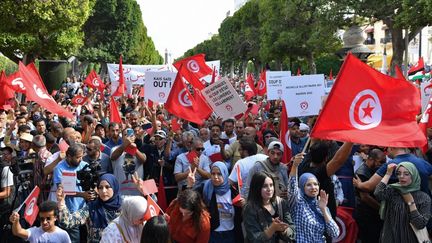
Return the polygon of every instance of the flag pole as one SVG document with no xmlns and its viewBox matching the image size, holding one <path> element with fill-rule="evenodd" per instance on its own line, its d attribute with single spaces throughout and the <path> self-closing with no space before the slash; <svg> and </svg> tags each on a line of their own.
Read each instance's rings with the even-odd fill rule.
<svg viewBox="0 0 432 243">
<path fill-rule="evenodd" d="M 308 149 L 307 148 L 309 145 L 311 141 L 311 137 L 309 136 L 303 148 L 301 153 L 306 153 L 304 152 Z"/>
</svg>

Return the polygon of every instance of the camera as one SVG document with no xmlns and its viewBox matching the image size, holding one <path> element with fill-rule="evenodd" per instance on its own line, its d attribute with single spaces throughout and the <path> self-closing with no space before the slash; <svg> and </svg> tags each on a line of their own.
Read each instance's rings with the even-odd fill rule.
<svg viewBox="0 0 432 243">
<path fill-rule="evenodd" d="M 34 161 L 37 157 L 37 153 L 32 153 L 25 157 L 19 158 L 14 158 L 14 159 L 11 164 L 10 168 L 12 173 L 18 178 L 18 184 L 22 186 L 23 189 L 29 189 L 31 182 L 33 182 L 34 166 Z"/>
<path fill-rule="evenodd" d="M 99 178 L 99 172 L 101 169 L 100 162 L 96 161 L 86 165 L 79 171 L 77 171 L 77 179 L 80 180 L 79 186 L 80 185 L 81 186 L 83 191 L 88 191 L 93 190 L 97 187 L 97 183 Z"/>
</svg>

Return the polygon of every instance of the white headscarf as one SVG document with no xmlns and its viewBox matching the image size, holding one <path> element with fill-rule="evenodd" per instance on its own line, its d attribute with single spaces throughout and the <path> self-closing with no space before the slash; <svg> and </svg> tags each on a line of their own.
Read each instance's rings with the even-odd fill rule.
<svg viewBox="0 0 432 243">
<path fill-rule="evenodd" d="M 138 243 L 140 242 L 143 225 L 133 225 L 133 222 L 143 218 L 145 213 L 147 209 L 147 202 L 145 198 L 141 196 L 131 196 L 124 199 L 121 208 L 121 215 L 114 220 L 120 225 L 123 231 L 124 235 L 126 239 L 129 243 Z"/>
</svg>

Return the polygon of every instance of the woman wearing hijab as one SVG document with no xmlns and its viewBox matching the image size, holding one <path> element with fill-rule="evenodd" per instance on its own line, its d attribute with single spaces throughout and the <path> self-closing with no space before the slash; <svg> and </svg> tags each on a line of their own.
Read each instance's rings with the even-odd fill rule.
<svg viewBox="0 0 432 243">
<path fill-rule="evenodd" d="M 88 232 L 87 242 L 92 243 L 100 242 L 102 231 L 109 225 L 107 224 L 120 215 L 121 200 L 119 190 L 119 184 L 116 178 L 111 174 L 104 174 L 99 178 L 98 185 L 98 197 L 96 200 L 88 202 L 84 207 L 72 214 L 70 214 L 66 206 L 65 207 L 63 188 L 59 187 L 57 194 L 57 198 L 59 206 L 59 220 L 66 228 L 73 227 L 73 226 L 86 224 Z"/>
<path fill-rule="evenodd" d="M 229 174 L 225 163 L 221 162 L 216 162 L 212 164 L 211 171 L 211 179 L 206 181 L 203 188 L 203 198 L 210 214 L 211 234 L 209 243 L 218 243 L 222 242 L 226 243 L 243 242 L 243 236 L 241 226 L 242 219 L 241 210 L 241 204 L 233 205 L 233 199 L 238 195 L 238 191 L 234 188 L 230 186 L 228 179 Z"/>
<path fill-rule="evenodd" d="M 101 243 L 139 243 L 140 241 L 143 228 L 144 221 L 144 215 L 147 209 L 147 202 L 145 198 L 141 196 L 128 196 L 123 202 L 121 208 L 121 212 L 120 216 L 113 220 L 105 229 L 102 233 Z"/>
<path fill-rule="evenodd" d="M 252 177 L 250 184 L 250 189 L 244 211 L 243 215 L 244 219 L 243 222 L 246 234 L 246 242 L 263 243 L 294 242 L 295 236 L 295 228 L 290 215 L 287 201 L 275 195 L 274 180 L 268 172 L 261 171 L 255 173 Z"/>
<path fill-rule="evenodd" d="M 393 242 L 414 243 L 418 242 L 416 235 L 413 230 L 412 227 L 418 230 L 422 230 L 426 226 L 430 216 L 431 199 L 428 195 L 420 190 L 421 179 L 418 171 L 415 165 L 409 162 L 402 162 L 397 165 L 395 164 L 389 164 L 385 175 L 377 186 L 374 193 L 377 199 L 382 201 L 380 211 L 380 215 L 384 222 L 383 228 L 381 234 L 380 242 Z M 400 182 L 388 185 L 388 182 L 395 168 L 397 177 Z"/>
<path fill-rule="evenodd" d="M 296 242 L 299 243 L 320 242 L 325 243 L 325 238 L 324 234 L 327 233 L 330 237 L 335 238 L 339 235 L 339 229 L 335 221 L 333 220 L 327 207 L 328 197 L 324 190 L 319 190 L 319 184 L 317 179 L 312 173 L 305 173 L 301 175 L 297 183 L 297 173 L 298 167 L 304 157 L 302 154 L 297 154 L 294 159 L 293 165 L 290 172 L 288 197 L 290 204 L 290 210 L 296 226 Z M 316 199 L 319 194 L 319 200 Z"/>
</svg>

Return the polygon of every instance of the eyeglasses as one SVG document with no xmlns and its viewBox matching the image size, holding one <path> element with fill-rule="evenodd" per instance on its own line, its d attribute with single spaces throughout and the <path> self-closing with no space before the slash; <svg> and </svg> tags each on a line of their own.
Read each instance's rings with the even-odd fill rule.
<svg viewBox="0 0 432 243">
<path fill-rule="evenodd" d="M 40 221 L 43 222 L 46 220 L 49 221 L 53 220 L 55 217 L 54 216 L 50 216 L 48 217 L 39 217 Z"/>
<path fill-rule="evenodd" d="M 199 148 L 195 148 L 195 150 L 201 152 L 205 150 L 205 148 L 201 147 Z"/>
</svg>

